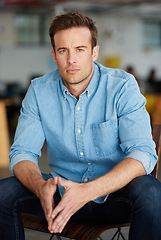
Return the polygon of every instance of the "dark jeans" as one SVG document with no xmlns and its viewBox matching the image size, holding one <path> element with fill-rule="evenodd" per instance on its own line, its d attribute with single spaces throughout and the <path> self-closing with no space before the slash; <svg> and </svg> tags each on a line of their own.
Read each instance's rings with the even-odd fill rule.
<svg viewBox="0 0 161 240">
<path fill-rule="evenodd" d="M 120 190 L 112 194 L 108 197 L 106 202 L 99 204 L 92 202 L 88 203 L 72 217 L 76 219 L 82 218 L 102 221 L 104 223 L 113 224 L 131 221 L 131 225 L 129 233 L 129 240 L 161 240 L 161 183 L 151 175 L 146 176 L 138 177 L 132 181 L 126 186 Z M 22 185 L 15 177 L 5 178 L 0 180 L 0 239 L 5 240 L 25 240 L 23 224 L 21 217 L 21 212 L 31 213 L 35 215 L 44 217 L 44 215 L 39 199 Z M 58 191 L 55 195 L 55 201 L 57 204 L 60 199 Z M 52 176 L 47 174 L 43 174 L 44 179 L 46 180 Z"/>
</svg>

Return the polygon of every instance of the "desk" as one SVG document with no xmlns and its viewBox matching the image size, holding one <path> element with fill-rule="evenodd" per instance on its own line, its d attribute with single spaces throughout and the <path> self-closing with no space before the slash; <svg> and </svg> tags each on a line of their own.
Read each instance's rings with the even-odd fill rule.
<svg viewBox="0 0 161 240">
<path fill-rule="evenodd" d="M 6 108 L 7 105 L 10 105 L 10 101 L 8 100 L 0 100 L 0 167 L 9 167 L 9 158 L 10 144 L 9 135 L 8 124 Z"/>
</svg>

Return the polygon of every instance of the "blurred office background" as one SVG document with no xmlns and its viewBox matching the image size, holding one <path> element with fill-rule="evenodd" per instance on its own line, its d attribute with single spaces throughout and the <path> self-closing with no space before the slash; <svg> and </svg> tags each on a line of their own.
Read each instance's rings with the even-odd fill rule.
<svg viewBox="0 0 161 240">
<path fill-rule="evenodd" d="M 116 67 L 124 69 L 132 65 L 139 81 L 146 81 L 149 73 L 153 68 L 156 72 L 157 81 L 161 80 L 161 1 L 121 0 L 94 0 L 86 1 L 82 0 L 78 1 L 58 0 L 0 0 L 0 81 L 1 85 L 9 83 L 11 84 L 15 83 L 20 84 L 22 88 L 26 88 L 31 78 L 37 75 L 41 75 L 54 69 L 55 65 L 52 61 L 50 40 L 48 34 L 48 28 L 53 17 L 57 14 L 64 11 L 79 11 L 93 18 L 95 21 L 99 31 L 99 35 L 100 55 L 98 61 L 110 67 Z"/>
<path fill-rule="evenodd" d="M 134 74 L 142 92 L 147 100 L 147 109 L 150 114 L 152 123 L 157 124 L 161 124 L 161 0 L 151 0 L 78 0 L 74 1 L 64 0 L 0 0 L 0 147 L 0 178 L 11 175 L 8 169 L 8 154 L 4 162 L 5 155 L 9 151 L 9 147 L 12 142 L 22 100 L 24 96 L 32 78 L 42 75 L 55 69 L 57 67 L 52 60 L 51 47 L 48 31 L 50 23 L 54 16 L 62 12 L 71 11 L 78 11 L 94 19 L 99 31 L 99 40 L 100 52 L 98 62 L 108 67 L 120 68 Z M 43 149 L 43 154 L 40 160 L 40 167 L 42 171 L 49 171 L 47 164 L 46 145 Z M 9 134 L 9 141 L 6 145 L 7 139 Z"/>
</svg>

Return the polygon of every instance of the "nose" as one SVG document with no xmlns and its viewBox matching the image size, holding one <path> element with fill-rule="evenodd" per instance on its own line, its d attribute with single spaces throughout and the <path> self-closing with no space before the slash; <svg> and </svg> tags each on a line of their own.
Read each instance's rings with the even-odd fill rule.
<svg viewBox="0 0 161 240">
<path fill-rule="evenodd" d="M 68 63 L 71 64 L 76 63 L 76 57 L 74 52 L 73 51 L 69 51 L 68 54 Z"/>
</svg>

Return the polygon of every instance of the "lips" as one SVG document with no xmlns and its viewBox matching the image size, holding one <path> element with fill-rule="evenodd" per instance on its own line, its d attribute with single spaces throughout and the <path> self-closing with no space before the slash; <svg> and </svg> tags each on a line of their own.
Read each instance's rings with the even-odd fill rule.
<svg viewBox="0 0 161 240">
<path fill-rule="evenodd" d="M 73 69 L 68 69 L 67 72 L 69 74 L 74 74 L 78 72 L 79 70 L 80 69 L 76 69 L 72 68 Z"/>
</svg>

